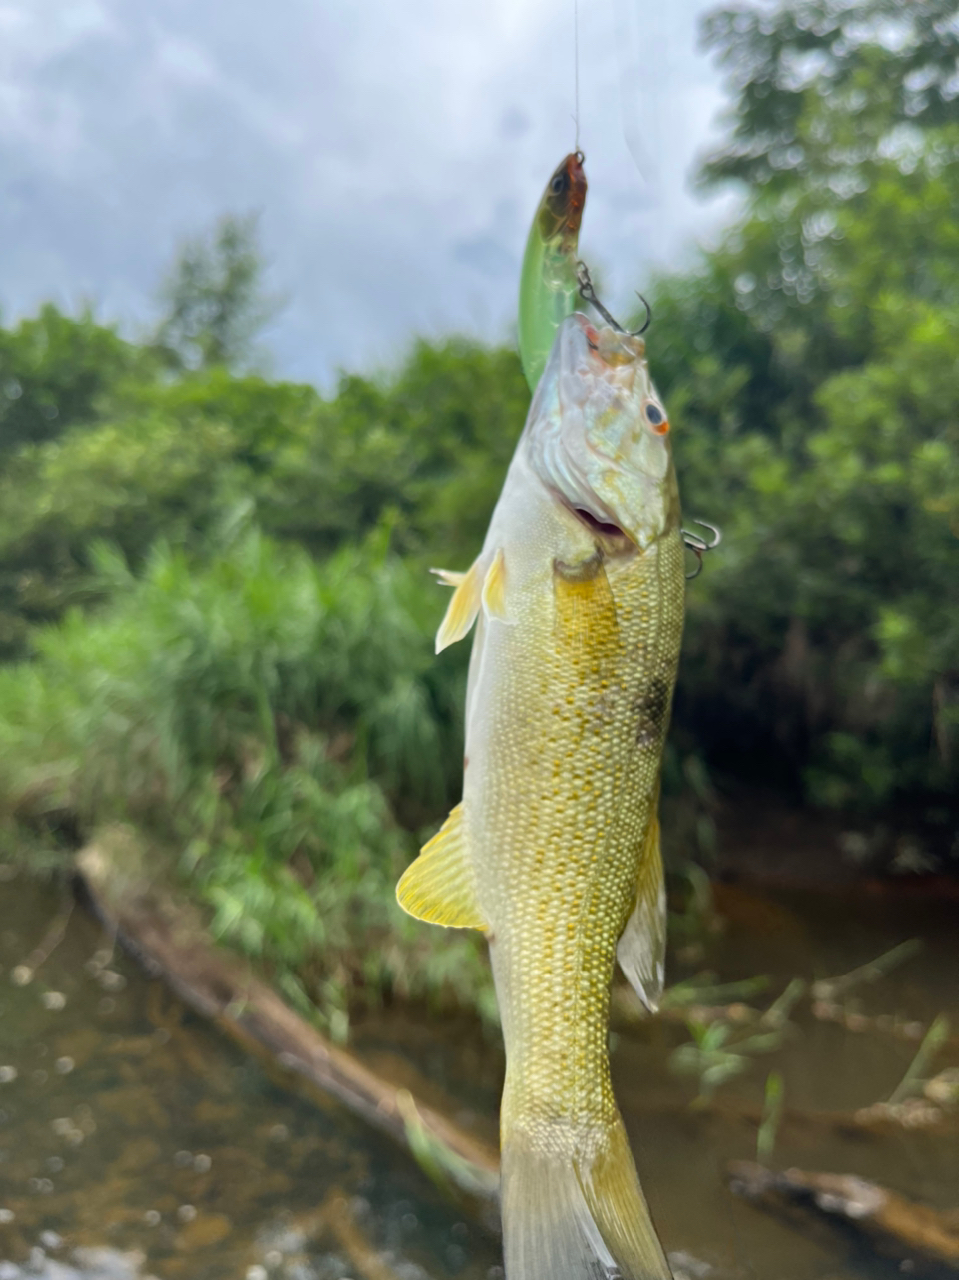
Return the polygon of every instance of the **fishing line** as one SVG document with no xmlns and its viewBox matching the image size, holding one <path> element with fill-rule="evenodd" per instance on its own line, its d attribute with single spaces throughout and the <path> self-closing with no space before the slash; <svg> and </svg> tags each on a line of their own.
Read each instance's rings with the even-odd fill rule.
<svg viewBox="0 0 959 1280">
<path fill-rule="evenodd" d="M 575 143 L 574 150 L 579 153 L 580 147 L 580 65 L 579 42 L 578 0 L 573 0 L 574 8 L 574 65 L 575 87 L 575 112 L 574 116 L 575 128 Z"/>
</svg>

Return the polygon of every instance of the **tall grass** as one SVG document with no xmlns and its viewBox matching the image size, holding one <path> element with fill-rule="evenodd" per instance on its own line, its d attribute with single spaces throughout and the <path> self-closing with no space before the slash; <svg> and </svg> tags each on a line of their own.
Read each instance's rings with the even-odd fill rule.
<svg viewBox="0 0 959 1280">
<path fill-rule="evenodd" d="M 0 670 L 0 814 L 19 839 L 68 855 L 68 844 L 109 838 L 115 850 L 135 846 L 157 874 L 190 878 L 192 890 L 208 907 L 215 933 L 271 966 L 288 995 L 318 1003 L 333 1030 L 342 1033 L 348 993 L 400 986 L 406 992 L 435 995 L 451 988 L 460 999 L 491 1009 L 486 973 L 474 941 L 409 927 L 393 900 L 393 884 L 424 831 L 441 819 L 458 785 L 465 654 L 433 658 L 431 637 L 444 601 L 424 572 L 389 555 L 384 532 L 317 565 L 299 548 L 277 545 L 250 527 L 239 529 L 199 566 L 183 552 L 157 546 L 139 578 L 106 545 L 95 549 L 96 570 L 110 602 L 95 615 L 75 613 L 35 636 L 35 660 Z"/>
</svg>

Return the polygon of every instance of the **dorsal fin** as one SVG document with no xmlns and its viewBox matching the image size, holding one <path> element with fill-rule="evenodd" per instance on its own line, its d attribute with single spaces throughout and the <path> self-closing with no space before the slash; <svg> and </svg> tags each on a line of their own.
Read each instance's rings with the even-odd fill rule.
<svg viewBox="0 0 959 1280">
<path fill-rule="evenodd" d="M 403 874 L 397 886 L 397 900 L 404 910 L 417 919 L 447 927 L 472 928 L 487 931 L 488 927 L 477 902 L 475 878 L 467 847 L 461 803 L 453 809 L 438 833 L 424 846 L 419 855 Z"/>
<path fill-rule="evenodd" d="M 660 845 L 659 819 L 654 813 L 640 861 L 635 906 L 617 946 L 617 959 L 624 974 L 647 1009 L 655 1013 L 663 990 L 666 936 L 666 899 Z"/>
</svg>

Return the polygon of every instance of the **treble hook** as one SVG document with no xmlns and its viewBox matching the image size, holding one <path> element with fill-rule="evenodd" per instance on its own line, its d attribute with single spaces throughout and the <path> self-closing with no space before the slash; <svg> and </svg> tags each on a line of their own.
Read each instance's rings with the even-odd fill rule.
<svg viewBox="0 0 959 1280">
<path fill-rule="evenodd" d="M 681 529 L 684 545 L 687 549 L 691 550 L 698 560 L 696 571 L 686 575 L 687 580 L 695 579 L 702 572 L 703 564 L 702 558 L 703 554 L 714 549 L 720 545 L 722 538 L 721 530 L 717 526 L 695 518 L 692 522 L 710 531 L 713 536 L 711 541 L 707 543 L 702 537 L 685 529 Z"/>
<path fill-rule="evenodd" d="M 581 297 L 592 305 L 607 322 L 613 328 L 618 332 L 633 337 L 638 337 L 644 334 L 649 327 L 652 318 L 650 305 L 644 297 L 637 292 L 637 296 L 643 304 L 646 310 L 646 319 L 642 326 L 636 331 L 630 331 L 621 326 L 599 300 L 593 286 L 588 268 L 584 262 L 580 260 L 577 264 L 577 280 Z"/>
</svg>

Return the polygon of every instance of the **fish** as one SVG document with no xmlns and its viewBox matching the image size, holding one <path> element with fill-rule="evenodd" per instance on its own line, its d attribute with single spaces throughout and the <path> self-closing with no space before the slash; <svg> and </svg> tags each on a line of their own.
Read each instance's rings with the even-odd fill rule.
<svg viewBox="0 0 959 1280">
<path fill-rule="evenodd" d="M 648 1009 L 655 1009 L 663 987 L 666 917 L 658 815 L 661 766 L 683 628 L 685 581 L 678 487 L 671 454 L 669 421 L 649 375 L 643 340 L 575 312 L 561 323 L 478 557 L 466 573 L 435 571 L 454 590 L 436 637 L 437 653 L 475 629 L 466 693 L 464 779 L 461 801 L 400 878 L 396 896 L 407 913 L 437 925 L 481 930 L 487 937 L 508 1062 L 501 1108 L 501 1202 L 507 1280 L 660 1280 L 671 1275 L 648 1211 L 611 1084 L 608 1045 L 610 994 L 616 961 Z"/>
<path fill-rule="evenodd" d="M 578 289 L 577 272 L 578 238 L 586 201 L 587 189 L 583 152 L 577 151 L 566 156 L 551 176 L 536 211 L 527 239 L 521 273 L 518 320 L 518 335 L 521 360 L 530 391 L 534 393 L 547 363 L 559 325 L 576 309 Z"/>
</svg>

